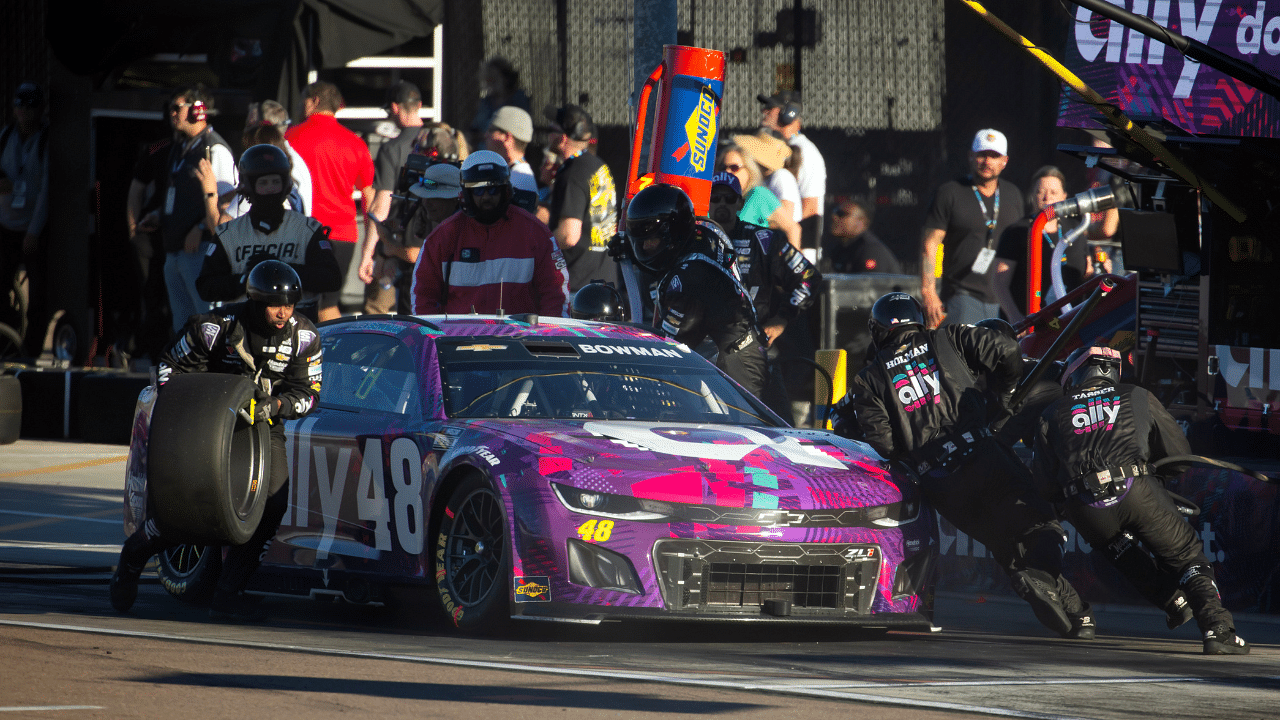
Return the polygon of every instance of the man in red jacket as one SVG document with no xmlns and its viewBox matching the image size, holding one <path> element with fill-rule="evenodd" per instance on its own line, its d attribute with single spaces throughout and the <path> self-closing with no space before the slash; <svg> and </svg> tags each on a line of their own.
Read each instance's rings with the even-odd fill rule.
<svg viewBox="0 0 1280 720">
<path fill-rule="evenodd" d="M 356 224 L 357 209 L 352 202 L 352 192 L 357 189 L 362 195 L 361 215 L 364 219 L 366 235 L 371 232 L 371 223 L 365 212 L 372 206 L 374 167 L 367 145 L 360 137 L 337 122 L 336 113 L 343 105 L 342 95 L 336 86 L 327 82 L 315 82 L 306 87 L 304 93 L 304 109 L 306 120 L 286 132 L 286 139 L 304 160 L 311 174 L 313 186 L 313 218 L 330 228 L 330 240 L 344 278 L 353 257 L 359 237 Z M 318 315 L 321 321 L 339 317 L 340 290 L 322 294 Z"/>
<path fill-rule="evenodd" d="M 412 288 L 414 314 L 512 314 L 531 313 L 551 317 L 567 317 L 569 299 L 566 263 L 548 227 L 527 211 L 511 204 L 512 191 L 508 166 L 499 154 L 487 150 L 471 153 L 461 167 L 463 211 L 446 218 L 426 239 L 415 266 Z"/>
</svg>

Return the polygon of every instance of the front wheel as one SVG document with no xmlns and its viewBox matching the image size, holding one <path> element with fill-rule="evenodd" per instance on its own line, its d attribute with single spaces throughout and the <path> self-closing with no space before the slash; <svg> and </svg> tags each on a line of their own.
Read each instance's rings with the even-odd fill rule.
<svg viewBox="0 0 1280 720">
<path fill-rule="evenodd" d="M 485 479 L 474 477 L 463 482 L 450 496 L 439 531 L 435 560 L 435 572 L 439 597 L 443 611 L 461 631 L 476 634 L 494 633 L 505 627 L 510 615 L 510 577 L 511 560 L 506 518 L 502 500 Z"/>
<path fill-rule="evenodd" d="M 158 555 L 157 573 L 162 585 L 172 596 L 185 603 L 200 606 L 207 605 L 212 596 L 222 569 L 222 547 L 216 546 L 183 544 L 168 547 Z"/>
</svg>

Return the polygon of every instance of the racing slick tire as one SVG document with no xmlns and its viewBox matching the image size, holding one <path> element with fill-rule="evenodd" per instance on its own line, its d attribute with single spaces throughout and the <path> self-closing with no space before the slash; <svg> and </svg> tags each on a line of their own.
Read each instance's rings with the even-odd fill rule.
<svg viewBox="0 0 1280 720">
<path fill-rule="evenodd" d="M 198 606 L 208 605 L 214 591 L 222 568 L 222 547 L 216 546 L 182 544 L 169 547 L 157 555 L 157 574 L 162 585 L 170 595 L 183 602 Z"/>
<path fill-rule="evenodd" d="M 443 614 L 461 631 L 468 634 L 494 634 L 504 630 L 510 620 L 511 552 L 504 502 L 485 479 L 475 476 L 463 481 L 451 494 L 440 522 L 435 555 L 435 573 L 438 596 Z"/>
<path fill-rule="evenodd" d="M 269 490 L 270 444 L 268 424 L 261 422 L 251 424 L 240 416 L 239 410 L 248 406 L 255 393 L 255 384 L 242 376 L 218 373 L 192 373 L 173 376 L 159 391 L 152 414 L 148 450 L 148 489 L 155 517 L 164 536 L 179 542 L 200 545 L 239 545 L 248 541 L 260 522 Z"/>
</svg>

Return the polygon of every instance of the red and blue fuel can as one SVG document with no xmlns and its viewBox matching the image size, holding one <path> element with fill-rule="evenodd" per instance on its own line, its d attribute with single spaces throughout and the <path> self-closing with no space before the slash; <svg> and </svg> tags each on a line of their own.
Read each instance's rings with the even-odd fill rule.
<svg viewBox="0 0 1280 720">
<path fill-rule="evenodd" d="M 724 88 L 725 59 L 722 51 L 674 45 L 666 45 L 662 64 L 651 74 L 641 91 L 628 175 L 627 200 L 650 183 L 664 183 L 680 187 L 691 197 L 696 215 L 707 216 Z M 655 86 L 658 90 L 647 167 L 639 167 L 650 97 Z"/>
</svg>

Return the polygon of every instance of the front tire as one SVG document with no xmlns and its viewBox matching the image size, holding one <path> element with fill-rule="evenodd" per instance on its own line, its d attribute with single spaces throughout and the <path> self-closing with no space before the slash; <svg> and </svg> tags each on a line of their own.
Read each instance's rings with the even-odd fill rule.
<svg viewBox="0 0 1280 720">
<path fill-rule="evenodd" d="M 222 547 L 182 544 L 167 548 L 157 555 L 157 573 L 162 585 L 170 595 L 185 603 L 198 606 L 206 606 L 212 597 L 222 568 Z"/>
<path fill-rule="evenodd" d="M 483 478 L 475 477 L 462 482 L 451 495 L 440 524 L 435 557 L 437 588 L 442 610 L 458 629 L 471 634 L 491 634 L 504 629 L 510 617 L 511 555 L 507 521 L 502 499 Z"/>
</svg>

